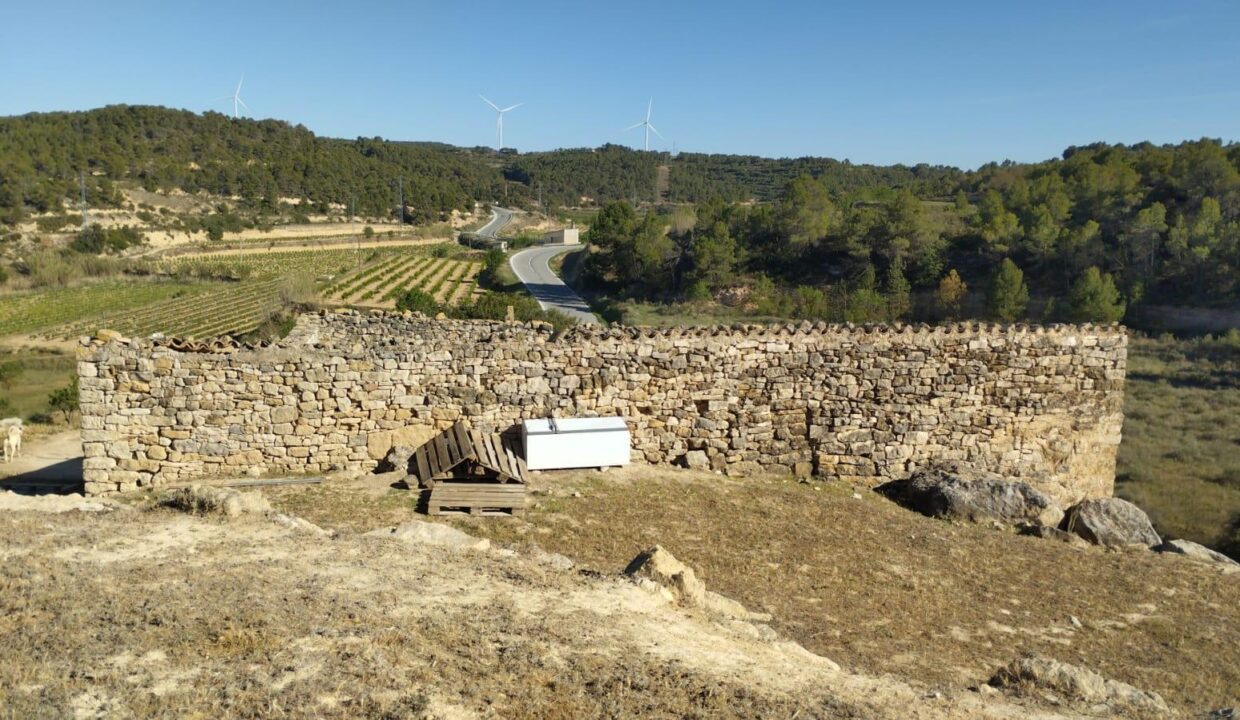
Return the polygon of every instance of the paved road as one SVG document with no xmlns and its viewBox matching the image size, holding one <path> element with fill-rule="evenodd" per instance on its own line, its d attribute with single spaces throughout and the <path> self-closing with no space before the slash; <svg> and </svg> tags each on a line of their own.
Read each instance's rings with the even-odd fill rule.
<svg viewBox="0 0 1240 720">
<path fill-rule="evenodd" d="M 516 253 L 510 259 L 510 264 L 515 274 L 537 300 L 544 310 L 556 310 L 575 318 L 582 324 L 597 324 L 599 319 L 591 312 L 587 303 L 570 288 L 550 269 L 549 262 L 552 258 L 566 251 L 583 248 L 579 245 L 547 245 L 527 249 Z"/>
<path fill-rule="evenodd" d="M 513 215 L 513 211 L 495 206 L 492 206 L 492 219 L 476 233 L 480 236 L 489 237 L 495 237 L 500 230 L 507 225 Z"/>
</svg>

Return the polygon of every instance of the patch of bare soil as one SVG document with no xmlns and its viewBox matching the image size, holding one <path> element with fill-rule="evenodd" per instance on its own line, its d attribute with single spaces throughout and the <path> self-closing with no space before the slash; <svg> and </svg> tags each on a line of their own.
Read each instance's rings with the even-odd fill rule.
<svg viewBox="0 0 1240 720">
<path fill-rule="evenodd" d="M 1172 555 L 1083 548 L 984 527 L 933 520 L 902 509 L 874 493 L 834 483 L 801 484 L 777 479 L 737 479 L 665 468 L 634 467 L 606 472 L 547 473 L 534 476 L 537 507 L 521 521 L 458 521 L 469 533 L 564 554 L 602 573 L 617 573 L 638 551 L 659 543 L 694 568 L 712 589 L 774 617 L 774 628 L 813 651 L 857 671 L 898 676 L 948 694 L 983 683 L 1000 667 L 1026 653 L 1035 652 L 1162 695 L 1172 707 L 1195 714 L 1240 703 L 1240 576 Z"/>
<path fill-rule="evenodd" d="M 344 532 L 330 536 L 272 522 L 270 513 L 232 517 L 187 515 L 158 505 L 152 509 L 101 514 L 0 512 L 0 706 L 11 717 L 534 717 L 754 717 L 851 718 L 1062 717 L 1010 700 L 961 691 L 933 695 L 899 681 L 844 672 L 789 642 L 769 638 L 753 625 L 671 606 L 665 596 L 619 578 L 559 569 L 549 562 L 503 550 L 462 550 Z"/>
</svg>

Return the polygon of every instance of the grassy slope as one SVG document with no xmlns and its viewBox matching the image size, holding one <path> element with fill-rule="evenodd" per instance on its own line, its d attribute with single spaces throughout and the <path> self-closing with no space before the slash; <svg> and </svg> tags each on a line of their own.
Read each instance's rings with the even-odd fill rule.
<svg viewBox="0 0 1240 720">
<path fill-rule="evenodd" d="M 1130 351 L 1129 375 L 1126 390 L 1124 435 L 1117 470 L 1117 493 L 1146 509 L 1163 534 L 1190 539 L 1240 555 L 1240 543 L 1235 535 L 1240 518 L 1240 348 L 1233 349 L 1230 361 L 1225 347 L 1211 359 L 1202 352 L 1198 343 L 1133 339 Z"/>
</svg>

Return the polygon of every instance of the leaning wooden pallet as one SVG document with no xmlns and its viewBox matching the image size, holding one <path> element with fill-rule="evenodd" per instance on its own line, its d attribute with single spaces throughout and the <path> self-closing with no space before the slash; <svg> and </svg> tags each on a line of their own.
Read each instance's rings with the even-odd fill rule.
<svg viewBox="0 0 1240 720">
<path fill-rule="evenodd" d="M 459 421 L 416 449 L 409 462 L 410 485 L 430 490 L 427 506 L 429 514 L 467 513 L 473 515 L 501 514 L 518 515 L 525 509 L 527 467 L 517 447 L 500 435 L 484 433 L 467 427 Z"/>
</svg>

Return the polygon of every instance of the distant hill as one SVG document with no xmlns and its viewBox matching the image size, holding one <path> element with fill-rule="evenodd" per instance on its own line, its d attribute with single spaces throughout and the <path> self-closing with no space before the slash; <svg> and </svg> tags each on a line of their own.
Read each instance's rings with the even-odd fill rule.
<svg viewBox="0 0 1240 720">
<path fill-rule="evenodd" d="M 470 209 L 475 200 L 494 198 L 502 192 L 502 178 L 495 161 L 484 155 L 437 144 L 391 142 L 379 138 L 344 140 L 317 137 L 306 128 L 274 120 L 235 120 L 214 112 L 202 114 L 164 108 L 121 105 L 83 112 L 38 113 L 0 119 L 0 219 L 11 224 L 26 213 L 58 211 L 63 200 L 77 201 L 79 172 L 85 172 L 89 204 L 104 208 L 120 201 L 114 187 L 117 181 L 131 181 L 149 190 L 205 191 L 219 196 L 237 196 L 250 203 L 274 205 L 280 197 L 355 206 L 357 214 L 390 215 L 397 206 L 397 178 L 404 178 L 404 197 L 412 220 L 429 221 L 454 209 Z"/>
<path fill-rule="evenodd" d="M 416 222 L 432 220 L 449 211 L 502 198 L 514 205 L 528 204 L 540 195 L 547 206 L 573 206 L 625 199 L 644 203 L 656 199 L 659 166 L 668 166 L 667 201 L 688 203 L 709 199 L 769 201 L 777 197 L 788 181 L 804 173 L 820 179 L 841 193 L 880 188 L 913 188 L 919 195 L 950 194 L 964 174 L 955 168 L 857 165 L 824 158 L 772 159 L 744 156 L 640 152 L 616 145 L 523 154 L 496 154 L 485 148 L 461 148 L 434 142 L 391 141 L 380 138 L 338 139 L 319 137 L 304 127 L 275 120 L 233 119 L 214 111 L 202 114 L 159 107 L 116 105 L 89 111 L 38 113 L 0 119 L 0 221 L 11 225 L 30 213 L 58 212 L 65 201 L 75 206 L 79 197 L 79 173 L 85 172 L 88 204 L 107 208 L 120 202 L 116 182 L 130 182 L 149 190 L 178 190 L 236 197 L 254 206 L 275 205 L 278 198 L 298 198 L 313 204 L 350 206 L 360 215 L 391 215 L 397 204 L 397 179 L 403 177 L 409 219 Z"/>
</svg>

